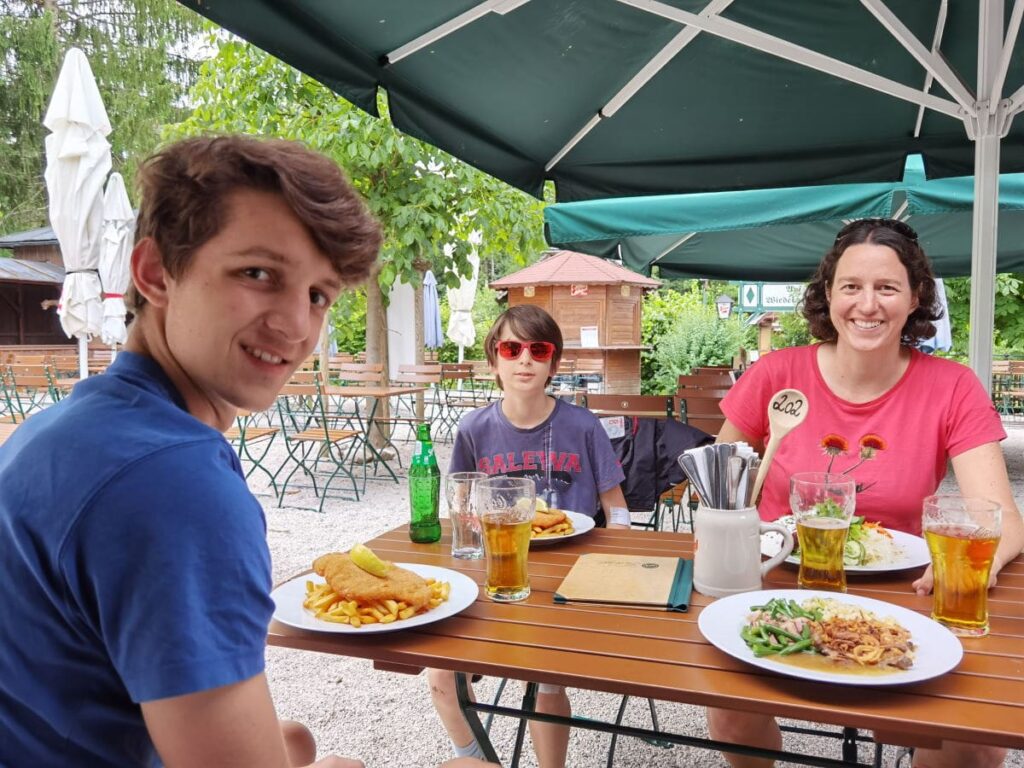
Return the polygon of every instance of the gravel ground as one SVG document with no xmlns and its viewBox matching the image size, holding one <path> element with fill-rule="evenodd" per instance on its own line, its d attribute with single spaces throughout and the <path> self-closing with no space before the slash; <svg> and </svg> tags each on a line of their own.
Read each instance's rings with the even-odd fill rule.
<svg viewBox="0 0 1024 768">
<path fill-rule="evenodd" d="M 267 648 L 267 673 L 279 716 L 299 720 L 312 729 L 322 755 L 334 753 L 362 759 L 369 766 L 431 767 L 452 756 L 450 745 L 430 703 L 424 677 L 375 671 L 369 661 L 279 648 Z M 355 543 L 368 540 L 408 520 L 406 485 L 371 480 L 363 500 L 357 503 L 331 499 L 318 514 L 312 493 L 288 494 L 285 505 L 279 508 L 268 484 L 255 474 L 250 483 L 266 511 L 275 583 L 310 566 L 312 558 L 326 551 L 344 551 Z M 677 746 L 666 750 L 635 739 L 619 739 L 615 764 L 623 766 L 727 766 L 720 754 Z M 659 701 L 656 712 L 664 729 L 707 736 L 702 708 Z M 568 766 L 605 766 L 609 736 L 573 729 Z M 1018 506 L 1024 506 L 1024 424 L 1010 424 L 1004 445 Z M 591 718 L 614 719 L 620 696 L 576 690 L 569 691 L 574 713 Z M 787 734 L 786 749 L 840 758 L 838 740 Z M 491 736 L 500 755 L 511 756 L 515 725 L 506 719 L 495 721 Z M 643 700 L 632 700 L 624 722 L 640 726 L 650 723 Z M 487 678 L 476 688 L 482 698 L 492 696 L 497 680 Z M 436 444 L 439 463 L 446 467 L 452 446 Z M 1006 766 L 1024 768 L 1024 752 L 1014 751 Z M 886 766 L 894 765 L 895 749 L 887 749 L 883 759 Z M 406 466 L 412 446 L 399 443 L 399 449 Z M 531 767 L 537 765 L 528 747 L 521 764 Z M 942 490 L 956 490 L 951 472 Z M 860 760 L 870 759 L 865 747 Z"/>
</svg>

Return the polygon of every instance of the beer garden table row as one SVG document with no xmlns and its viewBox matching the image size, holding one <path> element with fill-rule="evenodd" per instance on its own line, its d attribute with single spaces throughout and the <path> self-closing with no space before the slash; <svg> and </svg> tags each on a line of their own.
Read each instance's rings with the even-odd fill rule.
<svg viewBox="0 0 1024 768">
<path fill-rule="evenodd" d="M 1024 556 L 1007 565 L 990 597 L 991 635 L 978 639 L 963 639 L 965 657 L 954 671 L 926 682 L 892 687 L 841 686 L 782 676 L 742 663 L 707 643 L 697 628 L 698 615 L 713 600 L 694 591 L 689 613 L 671 613 L 624 607 L 553 604 L 552 595 L 579 555 L 590 552 L 692 557 L 692 535 L 599 529 L 565 544 L 533 548 L 528 558 L 532 595 L 522 604 L 497 604 L 482 595 L 461 614 L 420 628 L 363 637 L 303 631 L 272 622 L 269 632 L 270 645 L 371 659 L 377 669 L 415 674 L 427 666 L 697 705 L 721 707 L 876 731 L 880 742 L 910 746 L 937 746 L 943 739 L 1024 749 Z M 367 543 L 381 556 L 392 561 L 437 565 L 461 571 L 482 586 L 484 563 L 450 558 L 450 531 L 445 520 L 442 540 L 429 546 L 411 543 L 404 525 Z M 850 579 L 850 592 L 884 600 L 928 615 L 932 598 L 914 595 L 908 586 L 918 570 Z M 729 745 L 684 735 L 664 733 L 575 719 L 571 725 L 635 736 L 651 736 L 688 745 L 725 750 Z M 497 759 L 474 710 L 488 711 L 489 704 L 471 705 L 460 685 L 460 702 L 490 759 Z M 796 568 L 783 566 L 768 573 L 765 589 L 796 587 Z M 774 757 L 811 765 L 847 764 L 816 756 L 769 753 Z M 498 713 L 522 717 L 523 711 L 500 707 Z"/>
</svg>

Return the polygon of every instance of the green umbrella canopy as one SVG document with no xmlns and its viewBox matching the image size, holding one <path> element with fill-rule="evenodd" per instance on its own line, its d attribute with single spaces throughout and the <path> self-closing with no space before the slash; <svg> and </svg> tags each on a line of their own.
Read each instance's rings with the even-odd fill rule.
<svg viewBox="0 0 1024 768">
<path fill-rule="evenodd" d="M 973 177 L 925 181 L 921 158 L 913 156 L 907 160 L 903 181 L 892 184 L 858 184 L 666 196 L 621 198 L 549 205 L 545 210 L 545 234 L 551 245 L 620 260 L 629 268 L 647 275 L 656 263 L 663 277 L 710 277 L 729 279 L 793 281 L 808 279 L 845 221 L 856 218 L 900 216 L 915 228 L 940 277 L 971 274 Z M 1004 174 L 1000 179 L 998 267 L 1000 271 L 1024 271 L 1024 174 Z"/>
<path fill-rule="evenodd" d="M 186 5 L 309 74 L 371 114 L 376 114 L 378 89 L 387 90 L 390 115 L 396 126 L 540 198 L 545 180 L 554 180 L 560 202 L 618 196 L 900 180 L 907 153 L 921 152 L 930 177 L 965 175 L 974 171 L 974 151 L 962 114 L 977 109 L 971 89 L 977 78 L 978 10 L 977 0 L 830 0 L 372 0 L 246 0 L 181 0 Z M 1002 141 L 1001 171 L 1024 171 L 1024 126 L 1017 122 Z M 1004 91 L 1009 94 L 1024 82 L 1024 60 L 1016 53 L 1010 58 Z M 928 50 L 936 36 L 942 36 L 937 51 Z M 937 75 L 934 82 L 919 59 Z"/>
<path fill-rule="evenodd" d="M 930 179 L 975 174 L 980 182 L 973 252 L 971 362 L 983 382 L 989 381 L 996 251 L 996 184 L 999 173 L 1024 172 L 1024 124 L 1014 119 L 1024 108 L 1024 60 L 1018 42 L 1024 3 L 1013 0 L 615 0 L 246 0 L 178 0 L 322 82 L 368 112 L 376 114 L 379 90 L 386 90 L 391 119 L 398 128 L 540 198 L 546 181 L 553 181 L 559 202 L 613 197 L 900 180 L 907 155 L 921 152 Z"/>
</svg>

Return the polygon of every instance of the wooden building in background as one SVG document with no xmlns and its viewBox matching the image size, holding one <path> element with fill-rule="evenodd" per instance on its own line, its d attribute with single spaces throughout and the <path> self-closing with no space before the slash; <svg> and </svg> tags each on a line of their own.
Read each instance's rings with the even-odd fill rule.
<svg viewBox="0 0 1024 768">
<path fill-rule="evenodd" d="M 562 360 L 575 362 L 576 373 L 592 372 L 601 375 L 604 393 L 631 394 L 640 393 L 641 316 L 643 292 L 660 287 L 660 281 L 643 276 L 603 259 L 570 251 L 553 251 L 531 266 L 489 283 L 490 289 L 507 291 L 509 307 L 526 304 L 539 306 L 551 314 L 561 329 L 565 346 Z"/>
<path fill-rule="evenodd" d="M 0 237 L 0 249 L 10 249 L 15 258 L 0 258 L 0 345 L 46 346 L 51 345 L 70 345 L 69 339 L 62 330 L 56 310 L 56 304 L 59 299 L 65 273 L 57 239 L 50 226 Z"/>
</svg>

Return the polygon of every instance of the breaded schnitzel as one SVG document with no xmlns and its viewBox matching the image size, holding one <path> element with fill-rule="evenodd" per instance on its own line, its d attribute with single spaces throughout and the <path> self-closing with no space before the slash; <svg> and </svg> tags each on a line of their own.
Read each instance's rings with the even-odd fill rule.
<svg viewBox="0 0 1024 768">
<path fill-rule="evenodd" d="M 539 510 L 534 513 L 532 525 L 544 529 L 552 527 L 566 521 L 566 515 L 563 511 L 555 509 Z"/>
<path fill-rule="evenodd" d="M 391 565 L 385 577 L 375 576 L 360 568 L 352 562 L 348 554 L 340 553 L 330 553 L 317 558 L 313 564 L 313 571 L 323 577 L 343 599 L 356 601 L 363 604 L 391 599 L 419 609 L 427 605 L 431 596 L 430 587 L 421 576 L 398 566 Z"/>
</svg>

